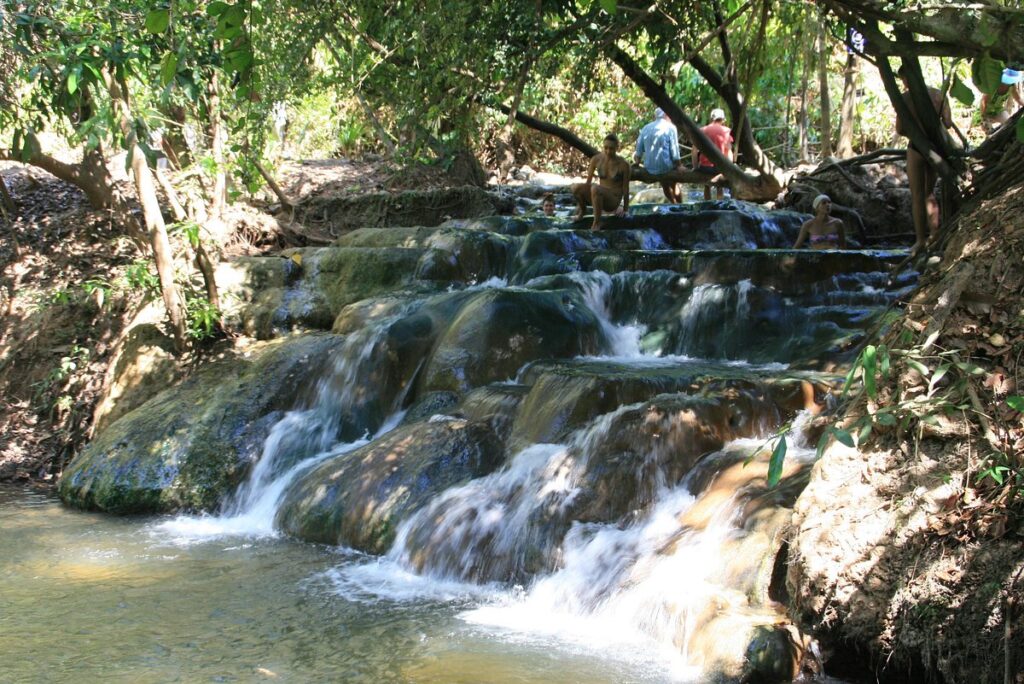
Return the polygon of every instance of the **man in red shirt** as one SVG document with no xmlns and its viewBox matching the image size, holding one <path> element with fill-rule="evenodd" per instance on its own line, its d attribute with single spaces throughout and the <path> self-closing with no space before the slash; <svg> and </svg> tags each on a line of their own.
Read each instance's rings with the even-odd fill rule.
<svg viewBox="0 0 1024 684">
<path fill-rule="evenodd" d="M 730 129 L 724 125 L 726 117 L 724 111 L 719 108 L 714 108 L 710 114 L 711 122 L 701 130 L 729 161 L 733 161 L 732 150 L 733 139 Z M 704 154 L 699 152 L 697 146 L 693 144 L 692 153 L 692 170 L 710 175 L 709 182 L 715 181 L 720 177 L 719 170 Z M 711 200 L 711 185 L 709 184 L 704 187 L 705 200 Z M 724 199 L 724 187 L 717 187 L 717 199 Z"/>
</svg>

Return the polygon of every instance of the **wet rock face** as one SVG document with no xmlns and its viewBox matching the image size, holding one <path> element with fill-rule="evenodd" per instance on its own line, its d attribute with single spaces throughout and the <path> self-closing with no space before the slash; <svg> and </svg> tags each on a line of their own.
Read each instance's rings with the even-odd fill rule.
<svg viewBox="0 0 1024 684">
<path fill-rule="evenodd" d="M 291 407 L 308 388 L 310 377 L 316 378 L 331 349 L 340 344 L 337 336 L 313 335 L 258 347 L 250 352 L 248 358 L 237 357 L 213 363 L 179 385 L 166 390 L 106 428 L 65 471 L 59 483 L 59 494 L 66 504 L 117 513 L 157 512 L 184 509 L 213 510 L 244 476 L 253 460 L 259 455 L 263 440 L 280 412 Z"/>
<path fill-rule="evenodd" d="M 419 423 L 399 428 L 369 445 L 329 459 L 303 476 L 290 487 L 278 515 L 278 523 L 283 530 L 304 540 L 348 546 L 371 553 L 384 553 L 390 546 L 400 523 L 447 488 L 487 474 L 501 463 L 501 446 L 485 425 L 458 419 L 447 419 Z"/>
<path fill-rule="evenodd" d="M 410 283 L 422 250 L 402 248 L 327 247 L 290 250 L 280 259 L 287 274 L 285 281 L 258 292 L 250 304 L 237 312 L 241 324 L 248 334 L 263 340 L 296 328 L 330 329 L 336 317 L 345 306 L 370 297 L 392 291 Z"/>
<path fill-rule="evenodd" d="M 484 290 L 465 305 L 439 340 L 426 365 L 420 391 L 444 390 L 462 392 L 492 382 L 513 379 L 520 368 L 529 361 L 541 358 L 557 358 L 596 353 L 603 342 L 597 318 L 574 293 L 563 291 Z"/>
</svg>

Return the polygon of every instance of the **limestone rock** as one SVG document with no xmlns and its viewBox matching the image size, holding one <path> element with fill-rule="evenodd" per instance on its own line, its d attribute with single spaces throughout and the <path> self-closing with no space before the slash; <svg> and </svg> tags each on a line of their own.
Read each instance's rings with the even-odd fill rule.
<svg viewBox="0 0 1024 684">
<path fill-rule="evenodd" d="M 288 489 L 278 515 L 278 523 L 283 530 L 305 540 L 347 546 L 373 553 L 384 553 L 390 546 L 400 523 L 445 489 L 488 473 L 500 463 L 500 447 L 486 427 L 457 418 L 422 422 L 400 428 L 364 447 L 331 458 L 305 474 Z"/>
</svg>

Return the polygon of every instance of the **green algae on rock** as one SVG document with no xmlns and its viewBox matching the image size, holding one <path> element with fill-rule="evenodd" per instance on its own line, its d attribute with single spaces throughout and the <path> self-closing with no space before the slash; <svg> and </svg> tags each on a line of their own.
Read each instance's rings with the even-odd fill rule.
<svg viewBox="0 0 1024 684">
<path fill-rule="evenodd" d="M 253 460 L 258 457 L 265 436 L 282 411 L 292 407 L 331 351 L 342 339 L 332 335 L 306 335 L 256 346 L 246 352 L 213 362 L 179 384 L 164 391 L 106 428 L 66 469 L 59 483 L 59 494 L 66 503 L 79 507 L 118 513 L 162 512 L 183 509 L 213 510 L 244 476 Z"/>
</svg>

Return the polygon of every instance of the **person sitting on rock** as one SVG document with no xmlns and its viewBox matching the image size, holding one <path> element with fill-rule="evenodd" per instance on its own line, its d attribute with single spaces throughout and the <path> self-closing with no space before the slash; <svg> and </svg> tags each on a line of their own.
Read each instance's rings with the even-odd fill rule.
<svg viewBox="0 0 1024 684">
<path fill-rule="evenodd" d="M 639 163 L 652 175 L 661 175 L 671 172 L 682 165 L 677 130 L 661 108 L 655 108 L 655 120 L 643 126 L 637 140 L 634 160 Z M 677 204 L 681 202 L 681 194 L 675 181 L 662 180 L 661 185 L 664 194 L 669 203 Z"/>
<path fill-rule="evenodd" d="M 702 128 L 702 132 L 722 153 L 729 162 L 733 161 L 732 150 L 733 137 L 729 128 L 724 125 L 726 119 L 724 111 L 719 108 L 714 108 L 710 114 L 711 123 Z M 708 181 L 704 188 L 704 194 L 705 200 L 711 200 L 711 183 L 720 180 L 720 171 L 694 144 L 692 148 L 692 166 L 694 171 L 709 176 Z M 724 188 L 718 186 L 716 195 L 718 199 L 724 199 Z"/>
<path fill-rule="evenodd" d="M 593 206 L 594 211 L 593 230 L 600 229 L 602 213 L 606 211 L 614 211 L 616 216 L 622 216 L 628 211 L 629 199 L 630 164 L 618 155 L 619 141 L 615 134 L 610 134 L 603 140 L 603 152 L 593 155 L 588 169 L 587 182 L 571 185 L 571 190 L 577 205 L 576 220 L 582 218 L 587 206 Z M 595 173 L 599 180 L 599 184 L 592 183 Z"/>
<path fill-rule="evenodd" d="M 553 217 L 555 212 L 555 201 L 553 193 L 546 193 L 542 199 L 542 212 L 547 217 Z"/>
<path fill-rule="evenodd" d="M 820 194 L 812 202 L 812 207 L 815 213 L 814 217 L 802 224 L 799 235 L 793 246 L 794 249 L 800 249 L 807 241 L 811 249 L 846 249 L 845 226 L 843 221 L 830 215 L 832 202 L 828 195 Z"/>
</svg>

